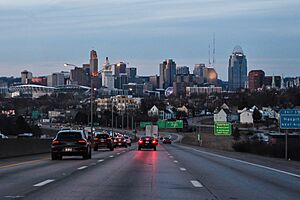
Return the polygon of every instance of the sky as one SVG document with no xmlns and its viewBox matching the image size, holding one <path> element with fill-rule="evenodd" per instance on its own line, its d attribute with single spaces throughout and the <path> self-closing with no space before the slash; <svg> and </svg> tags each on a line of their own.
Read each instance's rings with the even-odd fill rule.
<svg viewBox="0 0 300 200">
<path fill-rule="evenodd" d="M 174 59 L 178 66 L 189 66 L 191 72 L 196 63 L 204 63 L 208 65 L 209 53 L 209 45 L 212 45 L 213 35 L 215 35 L 216 47 L 216 60 L 215 67 L 220 78 L 227 81 L 227 70 L 229 56 L 236 45 L 241 45 L 248 61 L 248 71 L 255 69 L 263 69 L 269 75 L 300 76 L 300 0 L 294 0 L 188 0 L 42 0 L 0 0 L 0 76 L 20 76 L 21 70 L 30 70 L 34 76 L 46 75 L 68 69 L 63 66 L 64 63 L 71 63 L 79 66 L 89 62 L 89 51 L 93 49 L 97 50 L 100 66 L 107 55 L 110 59 L 111 63 L 124 62 L 137 67 L 139 75 L 152 75 L 159 74 L 159 63 L 168 58 Z"/>
</svg>

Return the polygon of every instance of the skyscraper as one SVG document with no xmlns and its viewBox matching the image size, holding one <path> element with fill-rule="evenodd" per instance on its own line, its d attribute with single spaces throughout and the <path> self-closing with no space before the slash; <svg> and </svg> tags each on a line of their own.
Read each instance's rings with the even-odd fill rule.
<svg viewBox="0 0 300 200">
<path fill-rule="evenodd" d="M 265 74 L 266 73 L 262 70 L 251 70 L 248 75 L 248 79 L 249 89 L 251 92 L 257 90 L 258 88 L 262 88 L 264 84 Z"/>
<path fill-rule="evenodd" d="M 102 76 L 102 86 L 108 88 L 110 90 L 114 89 L 114 78 L 112 72 L 112 68 L 109 62 L 109 60 L 107 56 L 104 65 L 103 63 Z"/>
<path fill-rule="evenodd" d="M 176 69 L 176 75 L 188 75 L 189 73 L 189 67 L 187 66 L 178 66 Z"/>
<path fill-rule="evenodd" d="M 98 59 L 97 54 L 95 50 L 92 50 L 90 53 L 90 75 L 95 76 L 97 76 L 98 72 Z"/>
<path fill-rule="evenodd" d="M 123 62 L 119 62 L 121 63 L 115 64 L 115 76 L 117 77 L 121 76 L 119 75 L 122 74 L 126 73 L 126 64 Z"/>
<path fill-rule="evenodd" d="M 195 64 L 194 71 L 193 69 L 193 74 L 201 77 L 204 77 L 204 74 L 205 64 Z"/>
<path fill-rule="evenodd" d="M 32 75 L 33 77 L 32 73 L 26 70 L 25 70 L 21 72 L 21 83 L 24 84 L 30 84 L 31 83 Z"/>
<path fill-rule="evenodd" d="M 89 86 L 90 84 L 89 78 L 89 74 L 87 73 L 86 72 L 83 68 L 75 67 L 75 68 L 71 70 L 70 75 L 70 80 L 72 84 L 85 86 Z"/>
<path fill-rule="evenodd" d="M 172 87 L 173 85 L 174 78 L 176 74 L 176 63 L 171 59 L 167 59 L 162 63 L 160 65 L 160 76 L 159 87 L 163 89 L 165 89 L 169 87 Z"/>
<path fill-rule="evenodd" d="M 228 76 L 228 86 L 230 91 L 234 91 L 243 88 L 245 88 L 245 85 L 247 81 L 247 60 L 241 47 L 240 46 L 236 46 L 233 51 L 232 54 L 229 59 Z"/>
</svg>

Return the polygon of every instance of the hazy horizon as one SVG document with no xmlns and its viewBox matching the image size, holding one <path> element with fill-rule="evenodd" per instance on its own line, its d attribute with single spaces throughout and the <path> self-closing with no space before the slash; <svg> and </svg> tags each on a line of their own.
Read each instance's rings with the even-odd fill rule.
<svg viewBox="0 0 300 200">
<path fill-rule="evenodd" d="M 72 63 L 80 66 L 89 62 L 89 51 L 94 48 L 98 54 L 100 68 L 107 55 L 112 63 L 123 61 L 137 67 L 139 75 L 150 75 L 159 74 L 159 63 L 168 58 L 172 58 L 178 66 L 189 66 L 191 73 L 196 63 L 204 63 L 208 66 L 208 45 L 212 45 L 213 33 L 216 38 L 216 68 L 220 79 L 227 80 L 228 59 L 234 47 L 239 44 L 243 49 L 248 61 L 248 71 L 255 69 L 263 69 L 269 75 L 299 76 L 300 50 L 300 2 L 296 0 L 288 0 L 284 2 L 277 0 L 229 1 L 213 0 L 187 0 L 183 1 L 159 0 L 112 0 L 108 2 L 92 0 L 83 1 L 77 0 L 65 0 L 45 1 L 29 0 L 25 2 L 20 0 L 10 1 L 0 0 L 0 65 L 1 71 L 0 76 L 20 76 L 20 72 L 25 69 L 33 72 L 34 76 L 43 75 L 70 69 L 62 67 L 64 63 Z"/>
</svg>

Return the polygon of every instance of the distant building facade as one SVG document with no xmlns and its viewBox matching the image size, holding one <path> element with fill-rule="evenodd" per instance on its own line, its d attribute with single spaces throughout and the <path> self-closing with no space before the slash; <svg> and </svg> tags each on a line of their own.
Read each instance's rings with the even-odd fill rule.
<svg viewBox="0 0 300 200">
<path fill-rule="evenodd" d="M 189 73 L 189 67 L 185 66 L 179 66 L 177 67 L 176 68 L 176 75 L 188 75 Z"/>
<path fill-rule="evenodd" d="M 32 80 L 33 74 L 32 73 L 26 70 L 25 70 L 21 72 L 21 83 L 24 84 L 30 84 L 31 82 L 31 78 Z"/>
<path fill-rule="evenodd" d="M 161 63 L 159 67 L 160 69 L 160 77 L 159 86 L 161 89 L 165 89 L 169 87 L 172 87 L 175 75 L 176 75 L 176 63 L 171 59 L 167 59 Z"/>
<path fill-rule="evenodd" d="M 248 75 L 248 80 L 249 90 L 252 92 L 257 90 L 258 89 L 263 87 L 264 83 L 265 76 L 265 72 L 262 70 L 251 70 Z"/>
</svg>

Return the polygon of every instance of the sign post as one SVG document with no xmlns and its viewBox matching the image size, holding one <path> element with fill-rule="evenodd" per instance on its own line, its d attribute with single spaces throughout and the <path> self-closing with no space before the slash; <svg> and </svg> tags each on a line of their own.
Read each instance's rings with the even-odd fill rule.
<svg viewBox="0 0 300 200">
<path fill-rule="evenodd" d="M 300 129 L 300 110 L 298 109 L 283 109 L 281 110 L 280 111 L 280 129 L 285 129 L 285 158 L 287 161 L 288 157 L 288 129 Z"/>
</svg>

